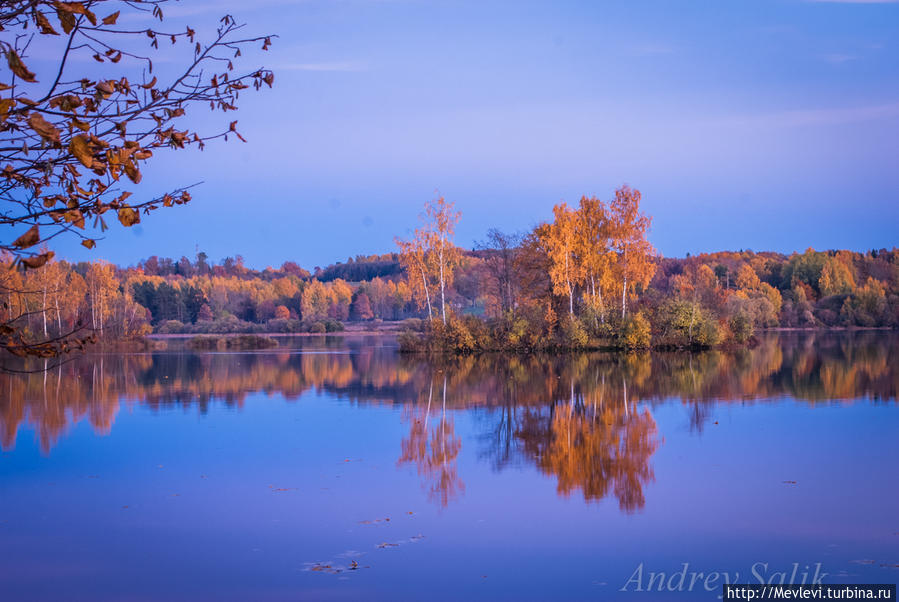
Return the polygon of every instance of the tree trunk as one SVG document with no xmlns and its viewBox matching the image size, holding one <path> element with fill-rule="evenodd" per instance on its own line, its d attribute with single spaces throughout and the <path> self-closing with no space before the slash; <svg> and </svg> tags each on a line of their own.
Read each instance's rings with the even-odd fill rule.
<svg viewBox="0 0 899 602">
<path fill-rule="evenodd" d="M 43 333 L 45 340 L 48 336 L 47 325 L 47 315 L 46 317 L 47 309 L 47 294 L 46 285 L 43 286 L 42 293 L 42 307 L 41 314 L 42 312 L 43 329 Z"/>
<path fill-rule="evenodd" d="M 432 313 L 432 307 L 429 294 L 429 289 L 427 283 L 427 279 L 425 273 L 424 268 L 422 268 L 422 276 L 424 289 L 426 296 L 426 301 L 428 309 L 428 317 L 431 322 L 433 318 Z"/>
<path fill-rule="evenodd" d="M 441 241 L 441 249 L 438 257 L 439 261 L 440 277 L 441 308 L 441 314 L 444 325 L 446 324 L 445 299 L 444 265 L 444 253 Z"/>
<path fill-rule="evenodd" d="M 627 284 L 627 247 L 625 246 L 623 254 L 623 275 L 622 298 L 622 319 L 624 319 L 626 314 L 626 306 Z"/>
</svg>

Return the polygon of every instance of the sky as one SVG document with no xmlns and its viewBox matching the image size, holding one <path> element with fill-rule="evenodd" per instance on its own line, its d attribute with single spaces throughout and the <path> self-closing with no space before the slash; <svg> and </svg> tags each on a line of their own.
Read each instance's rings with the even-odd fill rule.
<svg viewBox="0 0 899 602">
<path fill-rule="evenodd" d="M 185 0 L 166 9 L 167 21 L 203 27 L 229 11 L 254 34 L 277 34 L 270 51 L 246 53 L 236 69 L 273 68 L 275 87 L 241 97 L 236 119 L 247 142 L 215 142 L 202 151 L 159 153 L 145 168 L 139 194 L 145 196 L 199 181 L 189 205 L 155 212 L 134 229 L 112 228 L 91 252 L 72 240 L 55 244 L 60 255 L 73 260 L 104 258 L 125 266 L 151 255 L 178 257 L 204 251 L 214 260 L 241 254 L 249 266 L 260 268 L 290 260 L 310 269 L 354 256 L 395 251 L 394 236 L 409 236 L 426 201 L 442 194 L 462 212 L 455 242 L 469 248 L 493 226 L 508 231 L 526 230 L 549 218 L 555 202 L 576 203 L 583 194 L 609 199 L 624 182 L 643 192 L 643 208 L 653 219 L 650 240 L 664 257 L 719 250 L 871 249 L 899 245 L 899 3 L 886 0 L 653 0 L 599 1 L 259 0 L 248 2 Z M 187 114 L 192 123 L 211 129 L 236 117 L 200 110 Z"/>
</svg>

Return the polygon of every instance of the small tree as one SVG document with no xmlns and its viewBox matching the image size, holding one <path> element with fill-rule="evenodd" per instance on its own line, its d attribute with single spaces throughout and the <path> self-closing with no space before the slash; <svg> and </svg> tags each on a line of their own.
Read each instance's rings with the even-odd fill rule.
<svg viewBox="0 0 899 602">
<path fill-rule="evenodd" d="M 365 292 L 359 292 L 354 298 L 350 308 L 350 319 L 363 321 L 372 320 L 374 317 L 369 297 Z"/>
</svg>

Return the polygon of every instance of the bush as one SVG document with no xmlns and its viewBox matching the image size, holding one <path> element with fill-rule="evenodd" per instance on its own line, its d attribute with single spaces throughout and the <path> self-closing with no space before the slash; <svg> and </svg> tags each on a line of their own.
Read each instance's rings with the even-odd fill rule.
<svg viewBox="0 0 899 602">
<path fill-rule="evenodd" d="M 167 320 L 159 325 L 157 328 L 157 332 L 160 334 L 177 334 L 181 333 L 184 329 L 184 324 L 177 320 Z"/>
<path fill-rule="evenodd" d="M 402 321 L 401 325 L 404 331 L 421 332 L 424 330 L 425 322 L 424 320 L 417 318 L 409 318 Z"/>
<path fill-rule="evenodd" d="M 325 322 L 317 321 L 308 326 L 308 333 L 325 333 L 327 330 Z"/>
<path fill-rule="evenodd" d="M 748 341 L 753 336 L 753 327 L 752 320 L 745 314 L 741 312 L 731 318 L 728 323 L 734 342 L 742 344 Z"/>
<path fill-rule="evenodd" d="M 425 350 L 424 339 L 420 334 L 410 330 L 405 330 L 398 335 L 399 350 L 402 352 L 419 352 Z"/>
<path fill-rule="evenodd" d="M 562 321 L 561 328 L 559 334 L 561 346 L 566 349 L 583 349 L 587 347 L 589 342 L 589 337 L 586 329 L 581 321 L 574 316 L 568 315 Z"/>
<path fill-rule="evenodd" d="M 702 308 L 698 303 L 676 300 L 665 303 L 658 312 L 656 328 L 659 334 L 656 342 L 661 346 L 702 348 L 714 346 L 720 342 L 722 337 L 721 331 L 716 320 L 707 309 Z"/>
<path fill-rule="evenodd" d="M 619 341 L 622 346 L 627 349 L 641 349 L 648 348 L 651 343 L 651 330 L 649 321 L 639 312 L 626 317 L 623 321 L 620 327 Z"/>
<path fill-rule="evenodd" d="M 278 342 L 274 339 L 270 337 L 250 334 L 245 334 L 226 338 L 226 345 L 228 349 L 243 350 L 260 349 L 264 349 L 278 346 Z"/>
<path fill-rule="evenodd" d="M 336 332 L 341 332 L 345 330 L 345 328 L 342 322 L 337 320 L 332 319 L 328 319 L 325 323 L 325 331 L 329 333 Z"/>
</svg>

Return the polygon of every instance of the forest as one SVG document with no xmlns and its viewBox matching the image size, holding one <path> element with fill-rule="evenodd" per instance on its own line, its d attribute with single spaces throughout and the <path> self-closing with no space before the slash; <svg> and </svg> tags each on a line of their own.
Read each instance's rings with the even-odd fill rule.
<svg viewBox="0 0 899 602">
<path fill-rule="evenodd" d="M 809 249 L 789 255 L 746 250 L 705 253 L 679 258 L 661 257 L 646 240 L 651 220 L 640 211 L 640 192 L 624 186 L 608 204 L 594 197 L 583 197 L 575 208 L 562 203 L 553 207 L 552 218 L 526 233 L 506 233 L 492 228 L 474 248 L 464 250 L 453 243 L 453 229 L 461 215 L 442 197 L 428 203 L 411 241 L 397 240 L 398 252 L 355 257 L 310 271 L 289 260 L 277 268 L 250 269 L 239 255 L 214 263 L 201 251 L 192 260 L 151 257 L 125 268 L 101 260 L 75 263 L 51 259 L 40 270 L 23 270 L 10 255 L 0 256 L 0 320 L 16 324 L 37 341 L 81 330 L 101 340 L 131 339 L 150 334 L 336 332 L 348 322 L 404 321 L 406 347 L 455 350 L 619 347 L 704 347 L 749 340 L 756 330 L 777 327 L 818 328 L 896 327 L 899 323 L 899 248 L 864 251 Z"/>
</svg>

